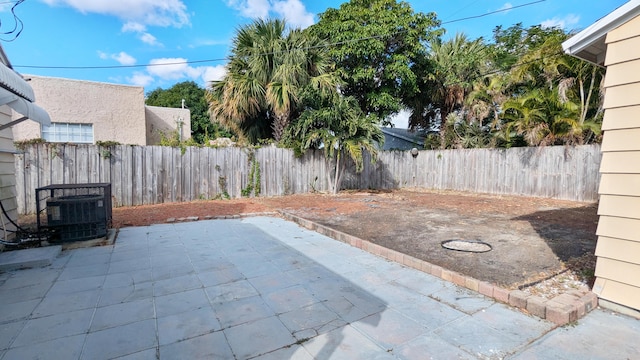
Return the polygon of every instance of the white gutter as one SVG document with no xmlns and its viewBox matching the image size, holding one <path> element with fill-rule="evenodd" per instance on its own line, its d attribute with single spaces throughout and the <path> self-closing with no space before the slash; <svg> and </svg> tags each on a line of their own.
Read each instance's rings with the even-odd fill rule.
<svg viewBox="0 0 640 360">
<path fill-rule="evenodd" d="M 566 53 L 600 65 L 604 64 L 604 55 L 606 51 L 606 46 L 605 41 L 607 33 L 617 28 L 640 14 L 640 0 L 631 0 L 562 43 L 563 49 Z"/>
<path fill-rule="evenodd" d="M 31 119 L 43 125 L 51 125 L 51 120 L 48 114 L 45 110 L 21 97 L 3 88 L 0 88 L 0 105 L 6 105 L 10 107 L 18 113 L 24 116 L 22 120 Z M 12 122 L 13 125 L 18 122 Z"/>
</svg>

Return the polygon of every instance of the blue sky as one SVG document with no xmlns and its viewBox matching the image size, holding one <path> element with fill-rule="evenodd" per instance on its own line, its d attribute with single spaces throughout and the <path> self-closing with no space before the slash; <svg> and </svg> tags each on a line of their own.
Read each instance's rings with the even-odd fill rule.
<svg viewBox="0 0 640 360">
<path fill-rule="evenodd" d="M 330 7 L 338 8 L 343 1 L 277 0 L 26 0 L 15 6 L 15 14 L 23 25 L 21 33 L 15 38 L 15 33 L 1 35 L 2 45 L 14 67 L 19 73 L 143 86 L 147 92 L 159 87 L 167 88 L 180 81 L 192 80 L 204 86 L 207 81 L 219 79 L 224 73 L 225 60 L 235 29 L 257 17 L 286 18 L 290 25 L 304 28 L 318 20 L 317 15 Z M 452 22 L 443 26 L 449 36 L 461 31 L 473 38 L 480 37 L 490 38 L 493 28 L 498 25 L 510 26 L 521 21 L 525 26 L 540 24 L 547 26 L 560 26 L 568 30 L 582 29 L 626 2 L 625 0 L 548 0 L 519 8 L 515 8 L 537 0 L 408 0 L 416 12 L 435 12 L 440 20 L 444 22 L 485 14 L 501 9 L 511 10 L 476 19 Z M 16 23 L 10 9 L 15 2 L 0 0 L 0 33 L 10 32 Z M 59 66 L 72 67 L 115 66 L 108 69 L 53 69 L 40 67 Z M 164 66 L 147 66 L 147 64 L 178 63 Z M 188 64 L 184 61 L 214 60 Z M 116 68 L 122 65 L 137 67 Z"/>
</svg>

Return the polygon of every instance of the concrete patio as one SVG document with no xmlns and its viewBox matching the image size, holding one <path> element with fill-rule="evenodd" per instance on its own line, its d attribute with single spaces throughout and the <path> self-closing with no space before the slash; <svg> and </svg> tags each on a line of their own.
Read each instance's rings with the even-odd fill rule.
<svg viewBox="0 0 640 360">
<path fill-rule="evenodd" d="M 603 310 L 595 310 L 575 324 L 555 329 L 552 323 L 532 317 L 475 293 L 429 275 L 380 258 L 278 218 L 255 217 L 242 219 L 203 221 L 121 229 L 115 245 L 64 251 L 47 267 L 0 273 L 0 359 L 398 359 L 497 359 L 506 358 L 529 359 L 623 359 L 636 357 L 640 352 L 640 321 Z"/>
</svg>

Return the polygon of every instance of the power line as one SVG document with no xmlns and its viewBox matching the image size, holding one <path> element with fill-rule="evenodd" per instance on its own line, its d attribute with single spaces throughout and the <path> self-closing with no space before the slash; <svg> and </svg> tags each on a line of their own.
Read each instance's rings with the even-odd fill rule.
<svg viewBox="0 0 640 360">
<path fill-rule="evenodd" d="M 470 3 L 455 11 L 444 18 L 443 17 L 443 21 L 447 19 L 452 17 L 460 12 L 465 9 L 471 6 L 476 4 L 479 0 L 475 0 Z"/>
<path fill-rule="evenodd" d="M 10 1 L 0 2 L 0 4 L 7 4 L 11 3 L 15 4 L 11 8 L 11 13 L 13 17 L 15 23 L 13 29 L 9 30 L 10 31 L 1 32 L 0 35 L 13 35 L 13 38 L 9 39 L 4 39 L 0 38 L 1 41 L 10 42 L 16 40 L 24 29 L 24 25 L 21 19 L 16 15 L 15 11 L 16 7 L 23 3 L 26 0 L 19 0 L 15 1 Z M 2 23 L 0 20 L 0 28 L 2 27 Z"/>
<path fill-rule="evenodd" d="M 208 59 L 177 62 L 161 63 L 154 63 L 135 65 L 118 65 L 96 66 L 53 66 L 31 65 L 11 65 L 15 68 L 50 69 L 72 69 L 76 70 L 97 69 L 139 68 L 159 66 L 181 65 L 203 63 L 226 61 L 228 58 L 215 58 Z M 302 48 L 300 50 L 307 50 L 326 47 L 332 47 L 357 42 L 381 38 L 399 34 L 409 30 L 402 30 L 390 34 L 378 35 L 367 37 L 348 40 L 315 46 Z M 441 25 L 473 19 L 480 18 L 502 12 L 533 5 L 547 0 L 537 0 L 535 1 L 507 8 L 497 10 L 483 14 L 442 22 Z M 272 52 L 270 53 L 264 53 L 258 55 L 273 55 L 280 52 Z M 23 0 L 17 1 L 22 3 Z"/>
<path fill-rule="evenodd" d="M 539 3 L 547 1 L 545 0 L 539 0 L 535 1 L 519 5 L 488 12 L 484 14 L 471 16 L 453 20 L 444 22 L 442 22 L 443 25 L 446 24 L 474 19 L 480 18 L 498 13 L 504 12 L 523 7 L 533 5 Z"/>
<path fill-rule="evenodd" d="M 213 62 L 224 61 L 229 59 L 223 58 L 217 58 L 213 59 L 197 60 L 188 61 L 160 63 L 156 63 L 133 65 L 119 65 L 97 66 L 50 66 L 28 65 L 12 65 L 13 68 L 26 68 L 49 69 L 104 69 L 127 68 L 137 68 L 159 66 L 179 65 L 200 63 Z"/>
</svg>

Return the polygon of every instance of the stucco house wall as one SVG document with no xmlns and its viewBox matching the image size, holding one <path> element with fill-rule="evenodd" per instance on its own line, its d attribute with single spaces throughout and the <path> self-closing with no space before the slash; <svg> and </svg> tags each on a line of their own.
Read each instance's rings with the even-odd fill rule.
<svg viewBox="0 0 640 360">
<path fill-rule="evenodd" d="M 184 141 L 191 137 L 190 109 L 172 108 L 149 106 L 145 106 L 146 130 L 146 143 L 149 145 L 160 144 L 162 134 L 169 136 L 175 131 L 179 131 L 179 134 Z"/>
<path fill-rule="evenodd" d="M 30 75 L 25 75 L 38 98 L 38 103 L 42 108 L 46 109 L 53 123 L 93 124 L 94 142 L 101 141 L 116 141 L 123 144 L 146 145 L 146 125 L 144 103 L 144 87 L 120 85 L 88 81 Z M 15 126 L 14 133 L 15 140 L 24 140 L 42 137 L 40 125 L 32 121 L 26 121 Z"/>
</svg>

